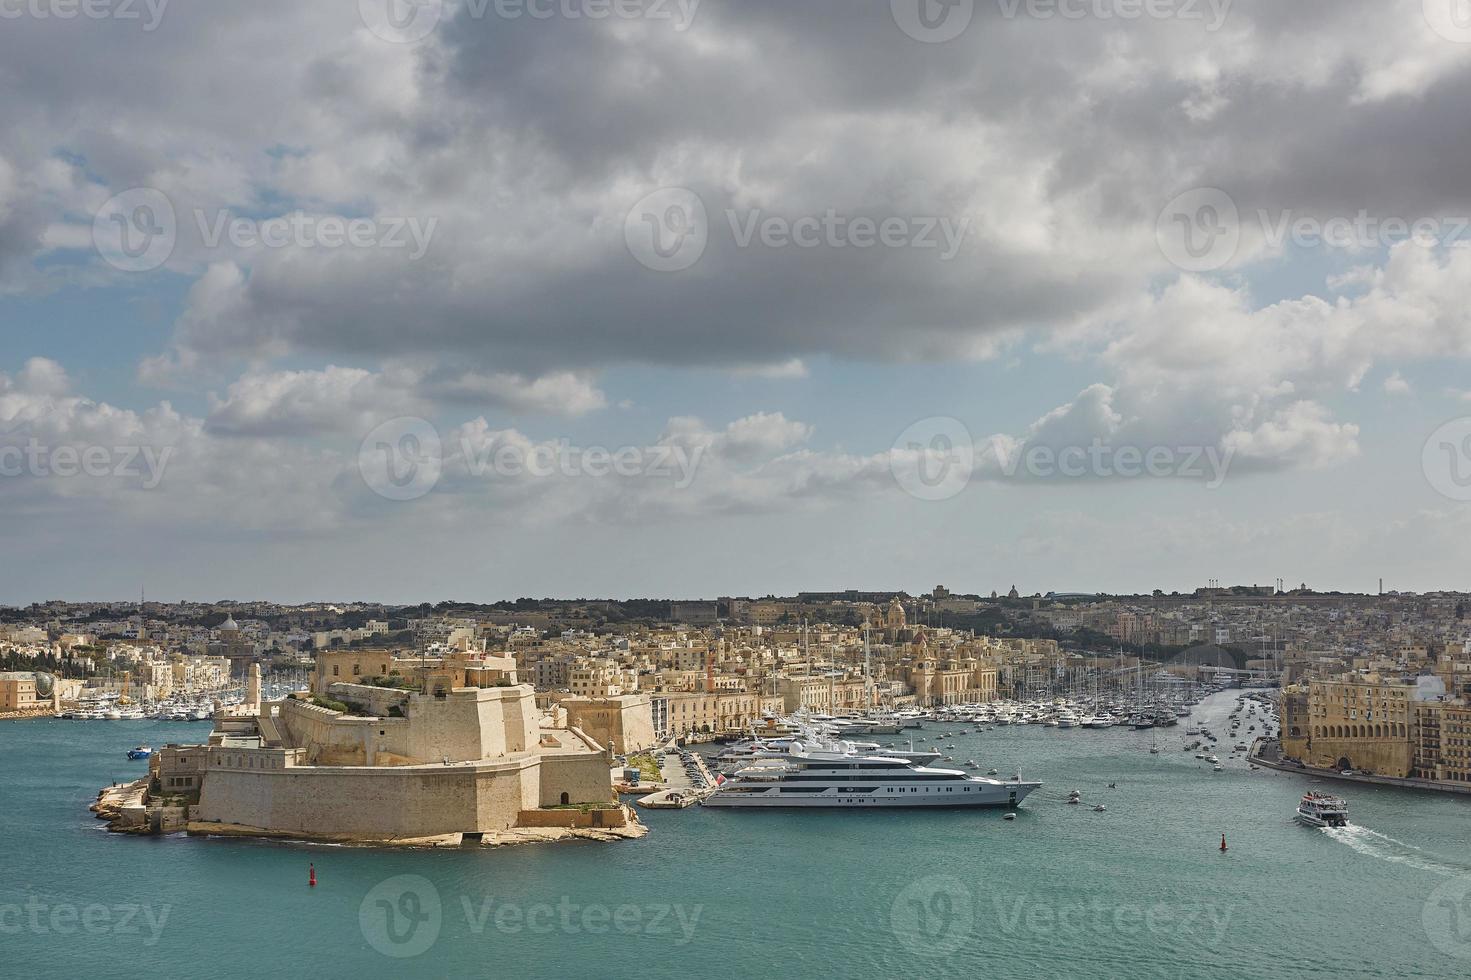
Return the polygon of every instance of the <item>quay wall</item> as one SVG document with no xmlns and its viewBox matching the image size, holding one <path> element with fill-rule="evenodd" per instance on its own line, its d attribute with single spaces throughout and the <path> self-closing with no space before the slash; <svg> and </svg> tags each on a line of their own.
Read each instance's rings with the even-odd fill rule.
<svg viewBox="0 0 1471 980">
<path fill-rule="evenodd" d="M 1400 788 L 1471 795 L 1471 785 L 1445 781 L 1360 774 L 1343 775 L 1340 770 L 1290 764 L 1263 754 L 1269 744 L 1258 740 L 1248 755 L 1248 762 L 1267 768 L 1286 773 L 1347 782 L 1365 783 Z"/>
</svg>

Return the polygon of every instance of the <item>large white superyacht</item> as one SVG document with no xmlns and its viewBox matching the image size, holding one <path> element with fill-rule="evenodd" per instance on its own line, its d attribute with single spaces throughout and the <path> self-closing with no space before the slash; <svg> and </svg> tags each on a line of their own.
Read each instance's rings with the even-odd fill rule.
<svg viewBox="0 0 1471 980">
<path fill-rule="evenodd" d="M 794 742 L 782 758 L 764 759 L 740 769 L 701 802 L 707 806 L 768 807 L 906 807 L 929 806 L 1014 807 L 1042 783 L 1023 781 L 1018 777 L 1006 781 L 969 775 L 959 770 L 932 767 L 882 753 L 861 755 L 848 742 L 819 743 Z"/>
</svg>

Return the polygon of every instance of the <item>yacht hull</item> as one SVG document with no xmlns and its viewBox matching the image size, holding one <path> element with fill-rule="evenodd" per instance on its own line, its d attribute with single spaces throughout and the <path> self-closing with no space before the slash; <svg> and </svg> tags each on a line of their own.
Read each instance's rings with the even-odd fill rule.
<svg viewBox="0 0 1471 980">
<path fill-rule="evenodd" d="M 1008 783 L 982 788 L 978 791 L 957 795 L 953 792 L 854 794 L 831 789 L 808 794 L 782 793 L 778 787 L 755 792 L 719 790 L 702 800 L 704 806 L 764 808 L 900 808 L 929 807 L 976 808 L 1015 807 L 1041 783 Z"/>
</svg>

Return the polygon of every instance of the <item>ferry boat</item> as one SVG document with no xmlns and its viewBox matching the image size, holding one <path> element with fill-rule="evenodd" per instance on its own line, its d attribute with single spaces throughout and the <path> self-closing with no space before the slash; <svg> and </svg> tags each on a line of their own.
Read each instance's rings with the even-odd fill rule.
<svg viewBox="0 0 1471 980">
<path fill-rule="evenodd" d="M 1300 823 L 1317 827 L 1343 827 L 1348 825 L 1347 814 L 1347 802 L 1341 798 L 1320 792 L 1309 792 L 1302 797 L 1295 813 L 1295 819 Z"/>
<path fill-rule="evenodd" d="M 794 743 L 784 759 L 774 759 L 742 768 L 701 802 L 706 806 L 755 807 L 919 807 L 924 806 L 1015 807 L 1042 783 L 1021 781 L 1019 777 L 1006 781 L 971 775 L 959 770 L 932 767 L 889 755 L 860 755 L 849 742 L 807 743 Z"/>
</svg>

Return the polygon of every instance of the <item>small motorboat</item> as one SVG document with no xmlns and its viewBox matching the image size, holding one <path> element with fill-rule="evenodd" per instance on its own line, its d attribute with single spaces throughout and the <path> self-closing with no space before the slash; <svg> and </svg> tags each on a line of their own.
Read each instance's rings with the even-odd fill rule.
<svg viewBox="0 0 1471 980">
<path fill-rule="evenodd" d="M 1093 812 L 1097 812 L 1101 813 L 1106 811 L 1106 806 L 1100 803 L 1093 807 Z"/>
<path fill-rule="evenodd" d="M 1008 821 L 1017 819 L 1015 813 L 1008 812 L 1004 815 L 1003 819 Z"/>
<path fill-rule="evenodd" d="M 999 774 L 999 770 L 993 768 L 988 771 L 988 776 L 995 776 Z"/>
<path fill-rule="evenodd" d="M 1213 766 L 1213 772 L 1223 772 L 1225 767 L 1222 764 L 1218 763 Z"/>
<path fill-rule="evenodd" d="M 134 761 L 147 759 L 151 757 L 153 751 L 151 747 L 146 745 L 141 745 L 127 751 L 127 758 Z"/>
</svg>

